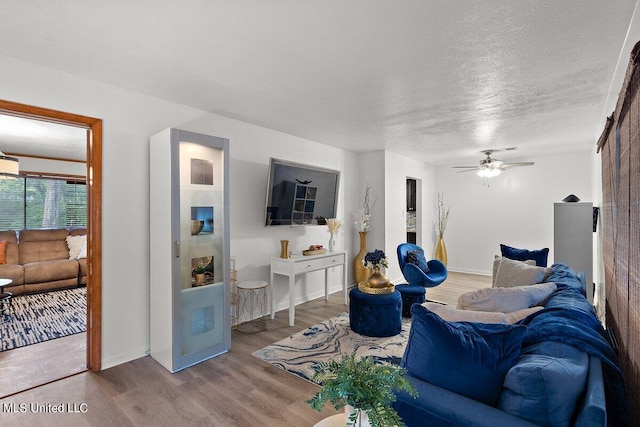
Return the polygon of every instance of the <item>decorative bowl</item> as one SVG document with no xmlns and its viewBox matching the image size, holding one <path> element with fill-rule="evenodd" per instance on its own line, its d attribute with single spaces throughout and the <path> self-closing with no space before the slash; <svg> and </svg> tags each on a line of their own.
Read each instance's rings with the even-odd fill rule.
<svg viewBox="0 0 640 427">
<path fill-rule="evenodd" d="M 383 287 L 371 287 L 367 281 L 363 281 L 358 284 L 358 288 L 361 292 L 369 294 L 379 295 L 383 295 L 390 294 L 395 292 L 395 285 L 391 283 Z"/>
<path fill-rule="evenodd" d="M 191 235 L 195 235 L 199 234 L 202 230 L 204 226 L 204 221 L 200 220 L 192 220 L 191 223 Z"/>
</svg>

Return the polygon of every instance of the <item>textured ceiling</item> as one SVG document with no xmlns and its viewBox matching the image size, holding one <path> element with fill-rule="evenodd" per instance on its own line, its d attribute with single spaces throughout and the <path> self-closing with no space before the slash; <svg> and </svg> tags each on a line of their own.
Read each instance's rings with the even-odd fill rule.
<svg viewBox="0 0 640 427">
<path fill-rule="evenodd" d="M 0 54 L 17 58 L 357 152 L 385 149 L 436 165 L 482 159 L 481 149 L 520 146 L 508 159 L 517 159 L 536 154 L 592 148 L 604 123 L 605 103 L 636 1 L 572 0 L 397 1 L 363 0 L 285 1 L 139 0 L 135 1 L 3 0 L 0 15 Z"/>
</svg>

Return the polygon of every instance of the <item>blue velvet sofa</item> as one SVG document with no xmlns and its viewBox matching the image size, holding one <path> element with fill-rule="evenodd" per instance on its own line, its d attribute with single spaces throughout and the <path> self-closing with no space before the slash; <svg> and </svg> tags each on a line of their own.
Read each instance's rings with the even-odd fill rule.
<svg viewBox="0 0 640 427">
<path fill-rule="evenodd" d="M 437 351 L 447 352 L 446 348 L 430 348 L 424 343 L 435 334 L 428 322 L 433 322 L 427 309 L 417 304 L 412 305 L 413 324 L 405 353 L 401 363 L 407 370 L 407 376 L 419 392 L 417 399 L 399 391 L 393 406 L 408 426 L 505 426 L 566 425 L 583 427 L 607 425 L 607 399 L 624 400 L 623 396 L 609 397 L 615 394 L 616 387 L 607 386 L 605 378 L 609 378 L 619 386 L 622 382 L 616 355 L 607 340 L 592 307 L 584 296 L 584 279 L 564 264 L 553 264 L 548 282 L 555 282 L 558 288 L 544 303 L 545 308 L 513 325 L 496 325 L 519 339 L 518 352 L 503 373 L 498 372 L 496 396 L 485 399 L 474 395 L 487 381 L 477 368 L 470 367 L 467 372 L 469 382 L 465 384 L 447 384 L 446 381 L 459 382 L 465 370 L 451 349 L 437 361 Z M 612 422 L 611 416 L 608 425 L 624 425 L 625 421 Z M 465 328 L 482 324 L 457 323 Z M 436 380 L 426 381 L 428 375 L 437 375 Z"/>
</svg>

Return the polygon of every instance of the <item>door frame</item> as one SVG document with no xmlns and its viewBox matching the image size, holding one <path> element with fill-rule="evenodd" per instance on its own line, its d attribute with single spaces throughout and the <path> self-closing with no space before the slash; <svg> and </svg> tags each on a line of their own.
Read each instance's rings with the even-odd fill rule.
<svg viewBox="0 0 640 427">
<path fill-rule="evenodd" d="M 72 126 L 87 129 L 87 197 L 88 201 L 87 238 L 87 338 L 86 358 L 87 368 L 95 373 L 101 369 L 102 317 L 102 120 L 95 118 L 7 101 L 0 99 L 0 113 L 15 116 Z"/>
</svg>

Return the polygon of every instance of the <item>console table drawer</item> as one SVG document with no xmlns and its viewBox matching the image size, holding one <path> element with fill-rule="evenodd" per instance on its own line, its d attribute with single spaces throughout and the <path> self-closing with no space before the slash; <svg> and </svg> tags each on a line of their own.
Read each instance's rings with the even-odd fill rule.
<svg viewBox="0 0 640 427">
<path fill-rule="evenodd" d="M 296 274 L 314 271 L 316 270 L 325 269 L 334 266 L 338 266 L 343 264 L 344 255 L 337 255 L 333 256 L 326 257 L 301 261 L 297 261 L 295 264 L 295 272 Z"/>
</svg>

